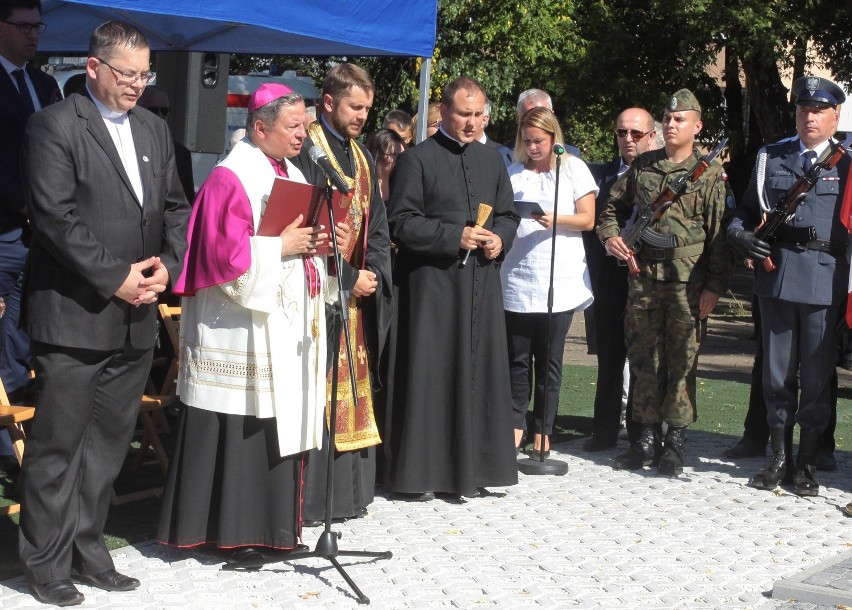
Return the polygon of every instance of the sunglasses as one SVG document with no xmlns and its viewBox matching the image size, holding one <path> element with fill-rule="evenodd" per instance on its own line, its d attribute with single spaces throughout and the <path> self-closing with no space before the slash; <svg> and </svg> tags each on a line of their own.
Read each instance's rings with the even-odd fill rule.
<svg viewBox="0 0 852 610">
<path fill-rule="evenodd" d="M 158 115 L 164 117 L 168 116 L 170 109 L 169 107 L 150 106 L 146 108 L 146 109 L 153 113 Z"/>
<path fill-rule="evenodd" d="M 626 138 L 628 134 L 630 135 L 633 140 L 638 140 L 651 133 L 654 130 L 651 130 L 644 132 L 640 130 L 632 129 L 633 130 L 623 129 L 616 129 L 615 134 L 620 138 Z"/>
</svg>

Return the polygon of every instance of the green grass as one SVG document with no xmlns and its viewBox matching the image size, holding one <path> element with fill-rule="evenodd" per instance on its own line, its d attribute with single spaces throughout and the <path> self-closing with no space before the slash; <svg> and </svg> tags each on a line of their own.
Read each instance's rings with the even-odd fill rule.
<svg viewBox="0 0 852 610">
<path fill-rule="evenodd" d="M 749 384 L 735 381 L 698 378 L 697 394 L 699 418 L 691 428 L 729 436 L 731 445 L 741 435 L 743 422 L 748 402 Z M 555 442 L 591 435 L 594 396 L 596 387 L 596 367 L 565 365 L 556 428 Z M 111 550 L 153 538 L 159 511 L 159 499 L 148 499 L 111 508 L 105 534 L 107 545 Z M 17 558 L 18 515 L 0 518 L 0 581 L 21 574 Z M 836 440 L 839 451 L 845 448 L 845 439 L 852 437 L 852 390 L 841 387 L 838 402 L 838 419 L 836 433 Z M 139 476 L 120 476 L 117 484 L 122 492 L 136 488 L 143 488 L 162 483 L 162 476 L 155 468 L 151 469 Z M 0 473 L 0 506 L 11 503 L 11 498 L 17 498 L 13 480 L 4 473 Z"/>
</svg>

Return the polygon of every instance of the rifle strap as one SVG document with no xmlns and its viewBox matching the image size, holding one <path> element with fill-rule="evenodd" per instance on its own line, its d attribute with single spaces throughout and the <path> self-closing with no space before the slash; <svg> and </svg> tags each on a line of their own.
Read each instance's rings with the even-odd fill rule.
<svg viewBox="0 0 852 610">
<path fill-rule="evenodd" d="M 652 248 L 647 246 L 643 246 L 638 253 L 638 257 L 649 260 L 671 260 L 701 255 L 704 250 L 704 243 L 698 243 L 689 245 L 670 248 Z"/>
</svg>

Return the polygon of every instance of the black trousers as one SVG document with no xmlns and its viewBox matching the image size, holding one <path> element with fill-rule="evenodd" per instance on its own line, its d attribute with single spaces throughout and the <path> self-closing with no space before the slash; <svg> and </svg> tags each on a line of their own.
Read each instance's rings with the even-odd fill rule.
<svg viewBox="0 0 852 610">
<path fill-rule="evenodd" d="M 598 366 L 593 421 L 593 437 L 604 442 L 614 442 L 619 434 L 622 405 L 623 381 L 623 371 L 627 356 L 624 326 L 624 315 L 628 292 L 628 275 L 626 266 L 619 266 L 611 256 L 598 262 L 594 268 L 593 284 L 595 300 L 592 306 L 595 313 L 595 330 Z M 634 426 L 631 410 L 632 402 L 628 398 L 628 410 L 626 419 L 629 428 Z M 629 396 L 632 395 L 632 374 L 631 379 Z"/>
<path fill-rule="evenodd" d="M 69 578 L 72 567 L 84 574 L 96 574 L 115 567 L 103 539 L 112 486 L 127 454 L 139 411 L 139 403 L 151 364 L 153 349 L 136 349 L 128 344 L 121 350 L 110 352 L 66 348 L 32 341 L 31 348 L 36 376 L 36 408 L 23 460 L 19 552 L 26 576 L 31 582 L 42 583 Z"/>
<path fill-rule="evenodd" d="M 534 408 L 535 432 L 551 436 L 558 406 L 562 374 L 562 362 L 566 334 L 572 321 L 573 311 L 553 313 L 548 331 L 548 313 L 519 313 L 506 311 L 506 324 L 514 425 L 516 429 L 527 430 L 526 417 L 534 387 Z M 545 378 L 548 382 L 547 397 L 545 402 Z M 544 424 L 542 427 L 542 412 L 544 412 Z"/>
</svg>

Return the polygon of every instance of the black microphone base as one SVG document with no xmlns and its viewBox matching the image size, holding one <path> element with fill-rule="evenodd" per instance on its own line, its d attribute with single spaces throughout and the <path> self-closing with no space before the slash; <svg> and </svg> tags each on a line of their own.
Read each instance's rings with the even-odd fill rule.
<svg viewBox="0 0 852 610">
<path fill-rule="evenodd" d="M 519 472 L 528 475 L 540 475 L 563 476 L 567 474 L 569 469 L 566 462 L 559 460 L 548 458 L 542 461 L 538 456 L 531 456 L 525 459 L 518 460 L 517 464 Z"/>
</svg>

